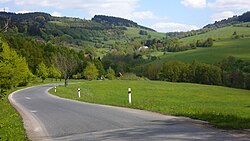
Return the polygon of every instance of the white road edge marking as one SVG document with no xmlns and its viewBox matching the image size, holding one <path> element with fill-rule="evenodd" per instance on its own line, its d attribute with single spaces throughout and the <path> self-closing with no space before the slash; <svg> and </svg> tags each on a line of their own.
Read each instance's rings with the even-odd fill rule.
<svg viewBox="0 0 250 141">
<path fill-rule="evenodd" d="M 32 98 L 28 97 L 26 97 L 24 98 L 30 100 Z"/>
</svg>

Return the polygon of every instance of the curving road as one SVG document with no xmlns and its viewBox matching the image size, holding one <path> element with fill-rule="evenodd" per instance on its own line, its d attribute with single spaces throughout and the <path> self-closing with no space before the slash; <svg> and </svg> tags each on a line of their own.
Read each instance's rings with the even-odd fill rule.
<svg viewBox="0 0 250 141">
<path fill-rule="evenodd" d="M 223 140 L 236 141 L 250 140 L 250 139 L 239 134 L 231 134 L 223 130 L 216 129 L 208 126 L 205 122 L 192 120 L 187 118 L 167 116 L 155 113 L 138 110 L 93 104 L 86 103 L 69 100 L 50 95 L 47 91 L 55 85 L 46 85 L 42 86 L 32 87 L 15 92 L 10 95 L 9 99 L 12 104 L 20 113 L 24 121 L 24 125 L 30 140 L 51 140 L 74 141 L 80 140 L 87 141 L 131 141 L 174 140 L 180 140 L 191 141 L 196 140 L 219 141 Z"/>
</svg>

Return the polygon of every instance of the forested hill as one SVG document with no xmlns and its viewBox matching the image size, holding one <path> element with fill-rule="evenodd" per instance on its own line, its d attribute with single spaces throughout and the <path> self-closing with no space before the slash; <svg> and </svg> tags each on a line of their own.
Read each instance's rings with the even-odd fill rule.
<svg viewBox="0 0 250 141">
<path fill-rule="evenodd" d="M 92 21 L 98 22 L 99 23 L 103 23 L 116 26 L 121 26 L 132 27 L 136 27 L 152 31 L 156 31 L 152 29 L 147 27 L 141 26 L 134 22 L 133 21 L 121 18 L 109 16 L 101 15 L 95 15 L 93 19 L 92 17 Z"/>
<path fill-rule="evenodd" d="M 206 28 L 218 28 L 227 26 L 240 23 L 243 22 L 250 22 L 250 11 L 248 12 L 247 12 L 239 16 L 234 16 L 230 18 L 221 20 L 222 21 L 216 21 L 215 23 L 206 25 L 206 26 L 203 27 Z"/>
<path fill-rule="evenodd" d="M 159 38 L 158 34 L 160 34 L 149 28 L 141 26 L 136 23 L 132 21 L 120 18 L 105 16 L 96 16 L 91 20 L 82 19 L 78 18 L 66 17 L 54 17 L 49 14 L 40 12 L 29 13 L 21 14 L 2 12 L 0 12 L 0 29 L 3 29 L 8 22 L 8 28 L 6 34 L 12 35 L 15 34 L 22 34 L 26 36 L 34 37 L 39 40 L 45 42 L 49 42 L 55 45 L 61 46 L 74 47 L 80 48 L 88 46 L 95 47 L 112 47 L 116 43 L 123 44 L 132 42 L 137 36 L 141 37 L 146 38 L 147 34 L 143 35 L 139 34 L 139 30 L 143 30 L 143 33 L 151 33 L 152 38 Z M 162 37 L 162 35 L 159 36 Z"/>
<path fill-rule="evenodd" d="M 220 21 L 216 21 L 215 23 L 206 25 L 202 29 L 189 31 L 187 32 L 173 32 L 167 33 L 167 36 L 172 37 L 183 38 L 206 33 L 212 30 L 216 30 L 216 29 L 225 27 L 230 26 L 237 26 L 242 24 L 240 23 L 250 22 L 250 11 L 238 16 L 234 16 L 227 19 L 224 19 Z M 248 26 L 248 25 L 249 24 L 245 25 Z"/>
</svg>

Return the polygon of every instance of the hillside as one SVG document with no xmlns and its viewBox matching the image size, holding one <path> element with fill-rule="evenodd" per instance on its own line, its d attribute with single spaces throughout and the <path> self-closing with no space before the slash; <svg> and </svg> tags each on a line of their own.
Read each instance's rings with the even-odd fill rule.
<svg viewBox="0 0 250 141">
<path fill-rule="evenodd" d="M 56 45 L 64 46 L 81 48 L 84 46 L 105 47 L 109 47 L 117 43 L 123 44 L 128 43 L 135 37 L 125 33 L 135 32 L 133 29 L 137 29 L 138 33 L 135 33 L 137 37 L 144 37 L 139 35 L 139 31 L 142 30 L 150 33 L 151 38 L 156 38 L 161 37 L 162 34 L 158 33 L 151 29 L 140 25 L 132 21 L 120 18 L 106 16 L 96 15 L 92 20 L 88 20 L 76 18 L 66 17 L 54 17 L 49 14 L 45 13 L 37 12 L 33 13 L 19 14 L 12 13 L 0 12 L 0 29 L 4 27 L 6 22 L 9 20 L 8 31 L 6 34 L 15 34 L 20 33 L 25 35 L 34 37 L 39 40 L 46 42 L 50 42 Z"/>
<path fill-rule="evenodd" d="M 236 26 L 241 25 L 247 22 L 250 22 L 250 12 L 245 12 L 247 13 L 243 13 L 242 15 L 230 17 L 231 18 L 220 20 L 222 21 L 215 21 L 215 23 L 209 24 L 200 29 L 196 30 L 194 30 L 186 32 L 171 32 L 167 33 L 167 36 L 172 37 L 180 38 L 184 38 L 199 35 L 206 34 L 208 32 L 219 29 L 225 27 L 232 26 Z M 248 27 L 250 26 L 245 26 Z"/>
<path fill-rule="evenodd" d="M 250 44 L 250 17 L 250 12 L 247 12 L 242 15 L 226 19 L 216 22 L 213 24 L 209 24 L 202 29 L 197 31 L 204 31 L 206 32 L 194 35 L 185 37 L 180 39 L 180 41 L 186 44 L 195 43 L 199 40 L 203 41 L 209 38 L 214 40 L 212 47 L 208 48 L 198 48 L 194 50 L 190 50 L 182 52 L 172 53 L 168 53 L 161 57 L 161 61 L 172 60 L 177 60 L 185 62 L 190 63 L 195 60 L 206 63 L 212 64 L 220 62 L 223 59 L 229 56 L 233 56 L 237 58 L 237 59 L 241 59 L 245 61 L 250 62 L 249 54 L 250 50 L 249 44 Z M 178 33 L 180 34 L 185 35 L 182 33 Z M 190 32 L 184 33 L 187 34 Z M 195 31 L 192 32 L 195 33 Z"/>
<path fill-rule="evenodd" d="M 147 35 L 145 35 L 137 34 L 142 30 L 144 29 L 132 27 L 127 27 L 127 30 L 125 30 L 125 35 L 132 38 L 142 38 L 147 39 L 148 37 L 148 35 L 150 35 L 152 39 L 153 38 L 161 39 L 166 37 L 166 34 L 164 33 L 157 32 L 149 30 L 147 31 Z"/>
<path fill-rule="evenodd" d="M 201 62 L 212 64 L 213 64 L 217 63 L 221 61 L 225 58 L 229 56 L 233 56 L 239 59 L 241 59 L 245 61 L 250 62 L 250 54 L 249 56 L 250 48 L 250 38 L 242 38 L 244 39 L 226 40 L 214 42 L 214 46 L 209 48 L 198 48 L 194 50 L 190 50 L 182 52 L 172 53 L 166 53 L 163 57 L 162 55 L 161 60 L 162 62 L 166 61 L 175 60 L 191 63 L 195 60 Z"/>
<path fill-rule="evenodd" d="M 147 30 L 156 32 L 156 31 L 150 28 L 139 25 L 136 23 L 130 20 L 125 19 L 117 17 L 108 16 L 102 15 L 95 15 L 92 19 L 92 21 L 98 22 L 99 23 L 106 24 L 114 26 L 121 26 L 130 27 L 134 27 Z"/>
<path fill-rule="evenodd" d="M 204 40 L 208 38 L 213 38 L 211 39 L 218 40 L 229 39 L 233 38 L 233 34 L 235 33 L 241 37 L 250 37 L 250 26 L 248 27 L 250 24 L 249 22 L 242 24 L 238 24 L 225 27 L 216 29 L 217 30 L 212 30 L 206 33 L 198 35 L 188 37 L 180 39 L 185 42 L 191 42 L 199 40 Z"/>
</svg>

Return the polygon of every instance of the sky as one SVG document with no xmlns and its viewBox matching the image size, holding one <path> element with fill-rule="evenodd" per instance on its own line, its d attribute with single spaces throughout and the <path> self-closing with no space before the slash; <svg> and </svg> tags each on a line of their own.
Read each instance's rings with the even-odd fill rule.
<svg viewBox="0 0 250 141">
<path fill-rule="evenodd" d="M 231 17 L 235 15 L 240 15 L 250 10 L 250 0 L 0 0 L 0 11 L 13 12 L 17 13 L 38 12 L 44 12 L 49 13 L 53 16 L 63 17 L 62 16 L 83 18 L 86 19 L 91 19 L 95 15 L 105 15 L 119 17 L 128 19 L 137 22 L 138 24 L 152 28 L 160 32 L 187 31 L 201 28 L 208 24 L 213 23 L 220 20 Z"/>
</svg>

